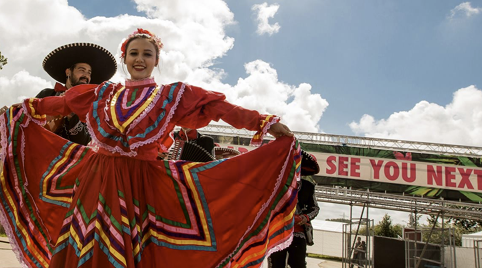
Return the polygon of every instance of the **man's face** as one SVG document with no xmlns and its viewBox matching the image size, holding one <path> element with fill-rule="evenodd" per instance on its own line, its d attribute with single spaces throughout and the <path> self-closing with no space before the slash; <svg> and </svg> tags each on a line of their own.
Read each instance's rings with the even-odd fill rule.
<svg viewBox="0 0 482 268">
<path fill-rule="evenodd" d="M 86 63 L 77 63 L 73 69 L 73 70 L 69 69 L 65 70 L 68 77 L 67 79 L 66 86 L 68 88 L 81 84 L 86 84 L 90 83 L 91 75 L 92 70 L 91 69 L 90 65 Z"/>
</svg>

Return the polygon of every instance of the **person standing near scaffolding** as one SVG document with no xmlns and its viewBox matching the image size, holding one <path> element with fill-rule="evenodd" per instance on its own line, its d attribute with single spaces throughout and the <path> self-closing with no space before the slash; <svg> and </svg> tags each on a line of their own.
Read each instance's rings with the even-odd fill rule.
<svg viewBox="0 0 482 268">
<path fill-rule="evenodd" d="M 366 250 L 366 245 L 365 241 L 363 241 L 362 242 L 361 237 L 358 237 L 354 247 L 352 263 L 351 262 L 350 268 L 353 268 L 355 263 L 356 264 L 359 266 L 357 267 L 364 267 L 364 263 Z"/>
<path fill-rule="evenodd" d="M 295 213 L 295 222 L 293 240 L 289 247 L 283 250 L 274 253 L 270 256 L 268 266 L 271 268 L 285 268 L 287 263 L 291 268 L 306 268 L 306 258 L 307 246 L 311 246 L 314 244 L 313 239 L 313 230 L 311 222 L 319 213 L 319 207 L 316 200 L 315 193 L 315 188 L 316 182 L 313 180 L 312 175 L 317 174 L 320 169 L 316 159 L 313 155 L 301 150 L 302 157 L 301 166 L 301 179 L 298 186 L 298 200 Z"/>
</svg>

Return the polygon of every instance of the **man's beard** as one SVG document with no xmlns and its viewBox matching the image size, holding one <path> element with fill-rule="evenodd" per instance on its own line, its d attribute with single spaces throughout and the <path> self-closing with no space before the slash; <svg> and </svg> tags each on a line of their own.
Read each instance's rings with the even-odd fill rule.
<svg viewBox="0 0 482 268">
<path fill-rule="evenodd" d="M 88 78 L 84 77 L 83 76 L 78 79 L 75 78 L 71 76 L 70 79 L 69 77 L 72 86 L 74 86 L 82 84 L 88 84 L 89 82 Z M 83 79 L 85 80 L 82 80 Z"/>
</svg>

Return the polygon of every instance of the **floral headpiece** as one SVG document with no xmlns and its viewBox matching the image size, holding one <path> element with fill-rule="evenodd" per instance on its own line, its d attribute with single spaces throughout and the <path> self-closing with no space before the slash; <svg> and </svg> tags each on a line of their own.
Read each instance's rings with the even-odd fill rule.
<svg viewBox="0 0 482 268">
<path fill-rule="evenodd" d="M 137 31 L 136 31 L 129 35 L 126 39 L 122 44 L 121 49 L 122 53 L 121 58 L 125 58 L 126 51 L 126 47 L 128 42 L 135 37 L 143 36 L 145 37 L 152 38 L 160 51 L 162 49 L 163 45 L 160 38 L 155 35 L 149 31 L 141 28 L 138 28 Z"/>
</svg>

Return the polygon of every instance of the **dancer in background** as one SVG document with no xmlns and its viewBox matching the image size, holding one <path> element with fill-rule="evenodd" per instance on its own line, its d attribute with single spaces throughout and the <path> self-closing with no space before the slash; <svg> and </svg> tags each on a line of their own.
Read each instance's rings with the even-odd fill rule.
<svg viewBox="0 0 482 268">
<path fill-rule="evenodd" d="M 38 93 L 36 98 L 43 98 L 49 96 L 57 96 L 65 94 L 65 92 L 74 86 L 84 84 L 99 84 L 111 78 L 115 73 L 117 68 L 117 64 L 113 55 L 106 49 L 98 45 L 90 43 L 72 43 L 57 48 L 48 54 L 45 58 L 42 65 L 44 69 L 51 77 L 57 81 L 54 88 L 47 88 Z M 46 125 L 46 128 L 66 139 L 79 144 L 86 145 L 91 141 L 86 124 L 81 122 L 78 116 L 73 113 L 65 116 L 48 117 Z"/>
</svg>

